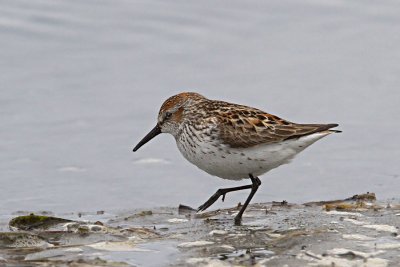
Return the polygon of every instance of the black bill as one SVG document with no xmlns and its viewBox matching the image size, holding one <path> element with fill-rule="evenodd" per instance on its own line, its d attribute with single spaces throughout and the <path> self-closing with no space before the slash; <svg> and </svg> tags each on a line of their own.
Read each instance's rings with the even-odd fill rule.
<svg viewBox="0 0 400 267">
<path fill-rule="evenodd" d="M 135 147 L 134 146 L 133 152 L 137 151 L 139 148 L 148 142 L 153 138 L 159 134 L 161 133 L 161 128 L 157 125 L 139 142 Z"/>
</svg>

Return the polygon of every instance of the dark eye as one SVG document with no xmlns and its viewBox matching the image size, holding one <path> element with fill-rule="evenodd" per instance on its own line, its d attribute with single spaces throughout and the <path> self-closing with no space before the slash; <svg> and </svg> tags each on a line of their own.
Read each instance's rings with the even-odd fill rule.
<svg viewBox="0 0 400 267">
<path fill-rule="evenodd" d="M 166 112 L 165 115 L 165 119 L 169 119 L 172 115 L 172 113 L 170 112 Z"/>
</svg>

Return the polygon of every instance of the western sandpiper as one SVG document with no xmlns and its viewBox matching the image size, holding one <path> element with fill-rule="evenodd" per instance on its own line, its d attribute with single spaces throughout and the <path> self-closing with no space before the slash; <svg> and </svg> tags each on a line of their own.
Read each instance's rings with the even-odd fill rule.
<svg viewBox="0 0 400 267">
<path fill-rule="evenodd" d="M 225 179 L 238 180 L 250 177 L 252 184 L 236 187 L 220 189 L 198 208 L 198 211 L 203 211 L 209 207 L 221 196 L 223 201 L 226 193 L 251 188 L 251 192 L 235 218 L 235 224 L 240 225 L 242 215 L 261 183 L 259 176 L 283 164 L 289 163 L 297 154 L 318 140 L 332 133 L 341 131 L 330 130 L 339 124 L 303 124 L 293 123 L 255 108 L 226 102 L 208 99 L 197 93 L 185 92 L 173 96 L 167 99 L 162 105 L 159 112 L 156 126 L 137 144 L 133 151 L 137 151 L 142 146 L 160 133 L 169 133 L 174 136 L 178 148 L 186 159 L 209 174 Z"/>
</svg>

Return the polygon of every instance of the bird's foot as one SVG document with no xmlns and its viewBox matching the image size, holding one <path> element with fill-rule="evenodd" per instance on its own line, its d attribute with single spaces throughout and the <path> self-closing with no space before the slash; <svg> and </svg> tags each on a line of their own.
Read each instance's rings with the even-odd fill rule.
<svg viewBox="0 0 400 267">
<path fill-rule="evenodd" d="M 223 196 L 222 199 L 222 201 L 224 201 L 226 193 L 223 189 L 218 189 L 216 193 L 211 196 L 208 200 L 197 209 L 198 212 L 206 210 L 209 207 L 216 202 L 221 195 Z"/>
<path fill-rule="evenodd" d="M 234 225 L 237 226 L 241 226 L 242 222 L 242 216 L 240 216 L 236 215 L 234 219 Z"/>
</svg>

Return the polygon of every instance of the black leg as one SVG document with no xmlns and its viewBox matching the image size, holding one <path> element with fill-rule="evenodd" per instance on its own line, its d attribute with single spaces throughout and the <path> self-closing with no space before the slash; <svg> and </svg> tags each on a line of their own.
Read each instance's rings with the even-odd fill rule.
<svg viewBox="0 0 400 267">
<path fill-rule="evenodd" d="M 209 207 L 216 201 L 217 201 L 220 196 L 224 196 L 222 197 L 222 201 L 224 201 L 226 193 L 234 191 L 237 191 L 245 189 L 252 189 L 253 187 L 253 185 L 246 185 L 244 186 L 234 187 L 230 188 L 226 188 L 218 189 L 216 193 L 210 197 L 207 201 L 198 208 L 197 211 L 203 211 L 207 209 Z"/>
<path fill-rule="evenodd" d="M 238 214 L 236 215 L 235 220 L 235 225 L 241 225 L 241 222 L 242 216 L 245 210 L 256 192 L 261 183 L 260 179 L 257 177 L 255 177 L 251 174 L 249 174 L 249 176 L 252 182 L 251 189 L 251 191 L 248 197 L 242 207 Z"/>
</svg>

